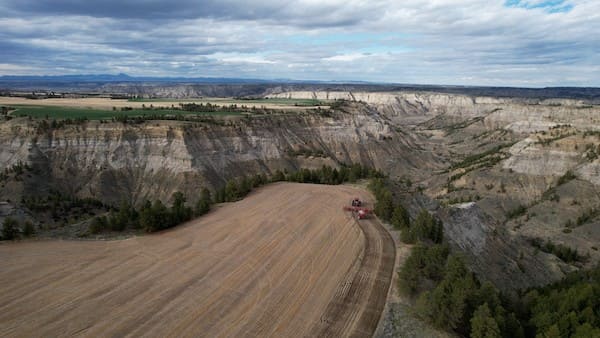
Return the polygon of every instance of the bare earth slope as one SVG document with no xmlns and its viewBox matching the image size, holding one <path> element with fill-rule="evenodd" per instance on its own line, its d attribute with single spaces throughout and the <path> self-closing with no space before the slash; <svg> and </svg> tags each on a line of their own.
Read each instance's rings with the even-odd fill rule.
<svg viewBox="0 0 600 338">
<path fill-rule="evenodd" d="M 385 301 L 393 267 L 394 245 L 389 235 L 375 219 L 359 223 L 340 208 L 351 196 L 372 197 L 363 191 L 345 186 L 325 186 L 302 184 L 275 184 L 262 189 L 240 202 L 227 205 L 182 227 L 164 233 L 121 241 L 97 242 L 55 241 L 0 244 L 0 327 L 4 336 L 58 336 L 73 335 L 96 336 L 251 336 L 305 336 L 312 333 L 369 336 L 373 333 Z"/>
</svg>

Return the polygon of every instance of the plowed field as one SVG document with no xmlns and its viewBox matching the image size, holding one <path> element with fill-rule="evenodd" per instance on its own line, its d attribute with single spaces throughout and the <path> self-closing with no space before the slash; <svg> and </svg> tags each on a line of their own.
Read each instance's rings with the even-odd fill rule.
<svg viewBox="0 0 600 338">
<path fill-rule="evenodd" d="M 357 221 L 341 207 L 356 195 L 370 200 L 371 194 L 353 187 L 282 183 L 264 187 L 241 201 L 223 206 L 203 217 L 167 232 L 117 241 L 35 241 L 0 244 L 0 336 L 63 336 L 67 335 L 100 336 L 255 336 L 370 336 L 374 332 L 386 298 L 394 262 L 394 245 L 390 236 L 375 219 Z"/>
</svg>

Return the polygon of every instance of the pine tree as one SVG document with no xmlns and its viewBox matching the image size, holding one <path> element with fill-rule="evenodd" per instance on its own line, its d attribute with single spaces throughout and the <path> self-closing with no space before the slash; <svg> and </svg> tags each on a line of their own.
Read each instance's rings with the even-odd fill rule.
<svg viewBox="0 0 600 338">
<path fill-rule="evenodd" d="M 35 228 L 33 224 L 29 221 L 25 221 L 23 230 L 23 234 L 25 237 L 29 237 L 35 234 Z"/>
<path fill-rule="evenodd" d="M 172 226 L 186 221 L 191 218 L 191 209 L 185 206 L 186 199 L 182 192 L 175 192 L 172 197 L 174 201 L 171 209 L 172 221 Z"/>
<path fill-rule="evenodd" d="M 97 234 L 103 231 L 107 228 L 107 220 L 106 216 L 96 216 L 92 221 L 89 229 L 90 233 L 95 234 Z"/>
<path fill-rule="evenodd" d="M 120 231 L 124 230 L 125 226 L 125 223 L 122 223 L 121 220 L 119 213 L 117 213 L 113 210 L 114 211 L 111 211 L 108 218 L 108 222 L 110 230 L 115 231 Z"/>
<path fill-rule="evenodd" d="M 577 338 L 598 337 L 600 337 L 600 329 L 598 328 L 594 328 L 591 324 L 587 323 L 584 323 L 576 328 L 576 331 L 574 337 Z"/>
<path fill-rule="evenodd" d="M 118 213 L 114 217 L 111 217 L 111 227 L 113 231 L 121 231 L 125 229 L 130 222 L 133 217 L 133 209 L 131 205 L 127 201 L 123 200 L 120 205 Z"/>
<path fill-rule="evenodd" d="M 409 256 L 401 267 L 398 273 L 399 279 L 398 278 L 399 288 L 404 294 L 411 295 L 415 293 L 418 290 L 422 283 L 422 276 L 421 271 L 423 264 L 423 257 L 425 254 L 426 248 L 420 245 L 418 245 L 413 248 L 412 254 Z"/>
<path fill-rule="evenodd" d="M 410 229 L 411 233 L 409 237 L 415 239 L 420 240 L 424 240 L 428 239 L 436 243 L 441 243 L 443 239 L 443 226 L 442 222 L 434 218 L 427 210 L 422 209 L 414 221 L 411 225 Z"/>
<path fill-rule="evenodd" d="M 559 329 L 557 325 L 555 324 L 551 326 L 550 326 L 548 330 L 546 330 L 543 334 L 539 335 L 539 337 L 546 338 L 560 338 L 562 337 Z"/>
<path fill-rule="evenodd" d="M 272 177 L 271 181 L 274 182 L 278 182 L 283 181 L 285 180 L 285 176 L 283 172 L 281 170 L 277 169 Z"/>
<path fill-rule="evenodd" d="M 496 320 L 492 316 L 488 304 L 484 303 L 475 311 L 471 320 L 471 338 L 500 338 L 501 336 L 499 328 Z"/>
<path fill-rule="evenodd" d="M 401 204 L 397 204 L 392 214 L 391 221 L 391 222 L 395 229 L 407 229 L 409 226 L 409 215 L 407 211 Z"/>
<path fill-rule="evenodd" d="M 386 221 L 389 221 L 392 215 L 393 209 L 392 195 L 390 191 L 386 190 L 378 196 L 376 201 L 374 210 L 378 217 Z"/>
<path fill-rule="evenodd" d="M 455 330 L 460 327 L 467 328 L 468 324 L 465 314 L 468 309 L 468 305 L 476 295 L 477 287 L 473 276 L 467 269 L 463 262 L 459 257 L 451 255 L 448 259 L 445 270 L 445 276 L 438 286 L 432 291 L 430 299 L 430 307 L 435 316 L 431 319 L 435 325 L 441 328 Z"/>
<path fill-rule="evenodd" d="M 225 188 L 225 201 L 229 202 L 234 201 L 236 201 L 240 196 L 240 191 L 238 185 L 236 181 L 232 179 L 232 180 L 227 181 Z"/>
<path fill-rule="evenodd" d="M 416 238 L 411 228 L 408 227 L 401 230 L 400 238 L 403 243 L 409 244 L 413 244 L 416 242 Z"/>
<path fill-rule="evenodd" d="M 17 221 L 10 217 L 8 217 L 4 219 L 2 231 L 2 239 L 5 240 L 13 240 L 17 238 L 19 234 L 18 223 Z"/>
<path fill-rule="evenodd" d="M 246 195 L 251 192 L 253 186 L 252 182 L 248 177 L 244 176 L 240 181 L 238 185 L 239 189 L 239 196 L 240 198 Z"/>
<path fill-rule="evenodd" d="M 206 188 L 204 188 L 201 193 L 199 200 L 198 200 L 196 205 L 195 212 L 194 212 L 196 216 L 200 216 L 205 214 L 210 210 L 211 202 L 211 195 L 210 191 Z"/>
</svg>

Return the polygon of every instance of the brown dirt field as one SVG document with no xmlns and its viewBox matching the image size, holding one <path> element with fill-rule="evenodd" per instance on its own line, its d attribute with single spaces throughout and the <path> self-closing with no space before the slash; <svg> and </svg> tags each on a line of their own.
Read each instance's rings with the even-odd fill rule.
<svg viewBox="0 0 600 338">
<path fill-rule="evenodd" d="M 240 202 L 225 205 L 199 219 L 167 232 L 119 241 L 34 241 L 0 244 L 0 335 L 5 336 L 154 336 L 277 336 L 288 337 L 311 336 L 372 336 L 385 303 L 394 264 L 394 244 L 388 232 L 374 219 L 359 222 L 340 208 L 354 195 L 372 200 L 372 195 L 354 187 L 281 183 L 263 187 Z"/>
<path fill-rule="evenodd" d="M 241 103 L 232 99 L 224 99 L 220 98 L 190 99 L 175 100 L 166 102 L 137 102 L 124 99 L 96 98 L 61 98 L 35 99 L 30 99 L 18 97 L 0 97 L 0 105 L 32 105 L 77 108 L 86 108 L 110 110 L 114 107 L 119 108 L 123 107 L 142 108 L 143 106 L 150 107 L 151 104 L 156 108 L 162 107 L 169 108 L 173 105 L 178 106 L 178 102 L 185 103 L 205 104 L 208 102 L 219 106 L 237 103 L 239 107 L 243 104 L 250 108 L 254 107 L 258 108 L 263 107 L 270 109 L 303 110 L 317 107 L 304 107 L 291 105 L 262 103 L 258 103 L 254 104 L 250 101 Z M 323 108 L 328 108 L 328 106 L 320 106 Z"/>
</svg>

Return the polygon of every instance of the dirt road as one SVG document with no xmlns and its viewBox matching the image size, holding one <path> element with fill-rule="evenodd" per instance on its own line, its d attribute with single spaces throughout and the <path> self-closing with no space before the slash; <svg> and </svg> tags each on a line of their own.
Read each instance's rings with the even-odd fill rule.
<svg viewBox="0 0 600 338">
<path fill-rule="evenodd" d="M 0 336 L 20 336 L 193 336 L 224 337 L 255 336 L 370 336 L 374 331 L 386 298 L 393 267 L 394 245 L 389 235 L 376 220 L 357 221 L 340 208 L 354 196 L 371 197 L 368 193 L 348 186 L 330 186 L 286 183 L 267 186 L 239 202 L 226 205 L 197 220 L 167 232 L 119 241 L 96 242 L 56 241 L 9 243 L 0 245 Z"/>
</svg>

